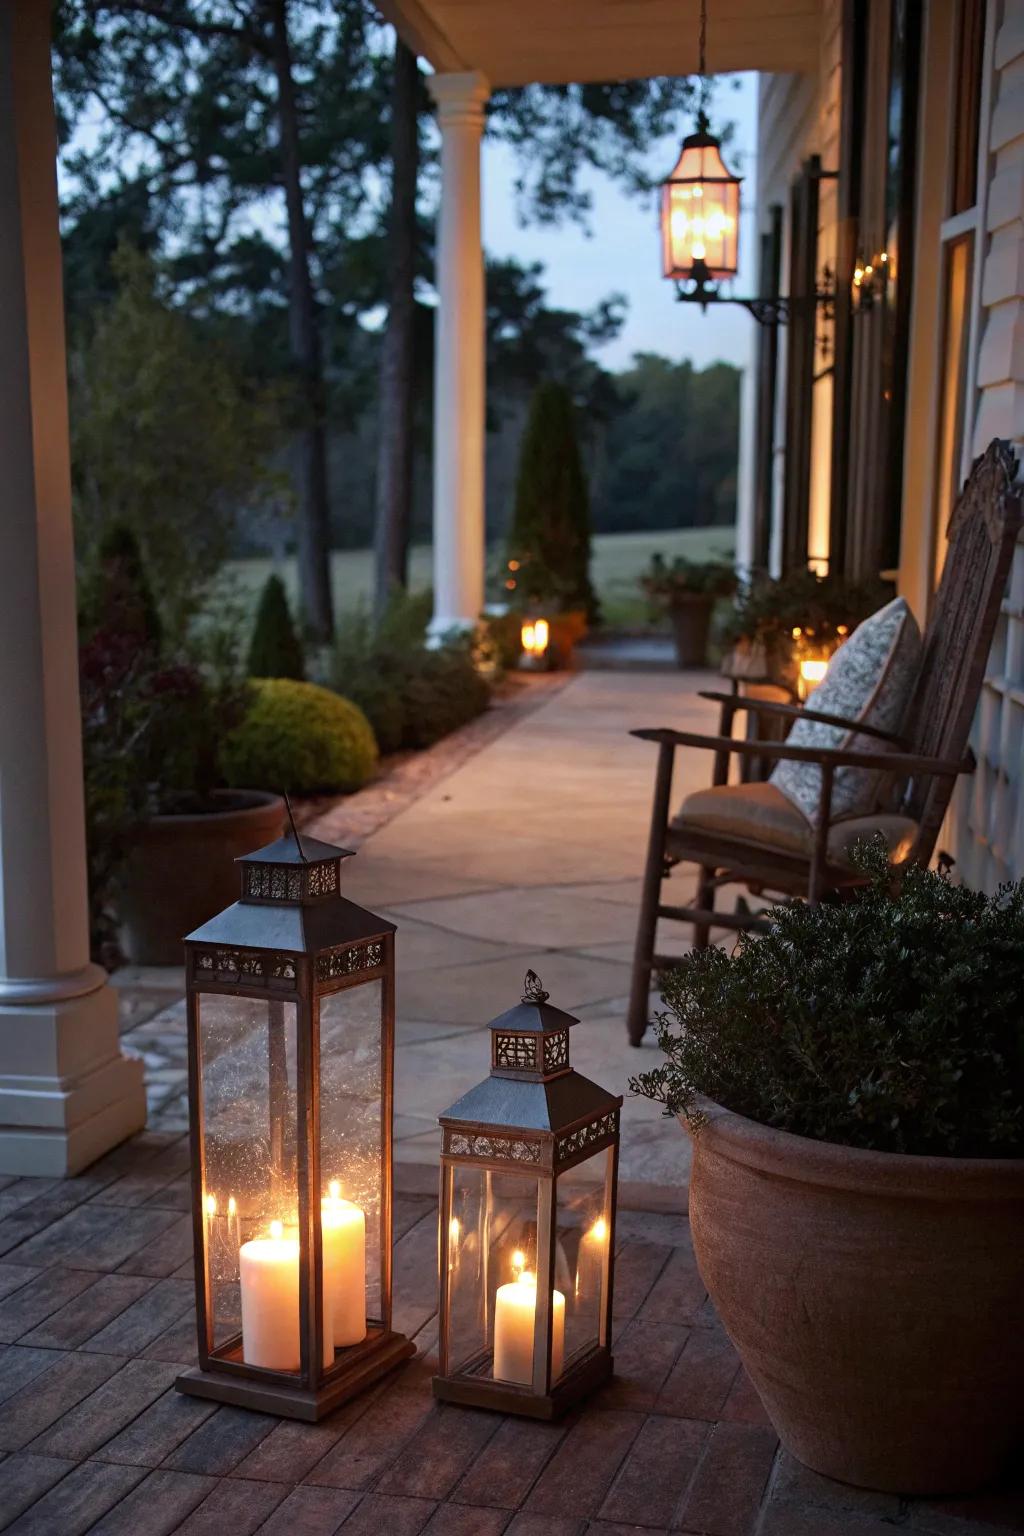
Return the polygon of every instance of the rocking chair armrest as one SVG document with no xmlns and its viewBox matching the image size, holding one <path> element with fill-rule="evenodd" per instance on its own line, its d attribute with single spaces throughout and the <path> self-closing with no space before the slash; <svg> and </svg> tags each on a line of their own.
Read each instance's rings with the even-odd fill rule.
<svg viewBox="0 0 1024 1536">
<path fill-rule="evenodd" d="M 678 731 L 670 728 L 643 728 L 629 733 L 639 738 L 675 748 L 684 746 L 743 757 L 808 762 L 833 768 L 856 767 L 909 774 L 923 773 L 946 777 L 973 772 L 976 765 L 972 754 L 958 760 L 927 757 L 905 752 L 868 752 L 820 747 L 792 745 L 788 742 L 764 742 Z"/>
<path fill-rule="evenodd" d="M 906 739 L 893 732 L 835 715 L 809 709 L 804 706 L 787 704 L 775 701 L 740 698 L 714 691 L 699 691 L 698 696 L 707 700 L 729 706 L 729 713 L 748 712 L 796 721 L 802 719 L 841 727 L 861 735 L 875 738 L 903 746 Z"/>
</svg>

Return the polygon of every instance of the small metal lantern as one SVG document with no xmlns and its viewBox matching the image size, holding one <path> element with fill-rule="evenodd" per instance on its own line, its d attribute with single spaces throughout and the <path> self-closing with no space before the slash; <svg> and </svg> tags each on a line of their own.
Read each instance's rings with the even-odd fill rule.
<svg viewBox="0 0 1024 1536">
<path fill-rule="evenodd" d="M 557 1417 L 612 1374 L 610 1340 L 620 1097 L 610 1094 L 571 1068 L 568 1030 L 579 1020 L 550 1004 L 534 973 L 529 971 L 522 1002 L 491 1022 L 492 1060 L 490 1076 L 439 1117 L 443 1132 L 440 1214 L 440 1318 L 439 1373 L 434 1379 L 434 1395 L 448 1401 L 545 1419 Z"/>
<path fill-rule="evenodd" d="M 242 898 L 186 938 L 190 1112 L 199 1366 L 177 1378 L 182 1392 L 313 1422 L 415 1352 L 409 1340 L 391 1331 L 392 1092 L 394 1036 L 394 926 L 342 897 L 339 872 L 348 851 L 297 834 L 293 833 L 240 860 Z"/>
</svg>

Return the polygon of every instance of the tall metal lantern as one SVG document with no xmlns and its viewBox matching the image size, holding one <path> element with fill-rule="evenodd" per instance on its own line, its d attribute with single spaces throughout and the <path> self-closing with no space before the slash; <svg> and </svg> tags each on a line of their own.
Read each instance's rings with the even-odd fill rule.
<svg viewBox="0 0 1024 1536">
<path fill-rule="evenodd" d="M 239 860 L 242 898 L 186 938 L 190 1113 L 199 1367 L 177 1378 L 182 1392 L 313 1422 L 415 1352 L 408 1340 L 391 1330 L 391 1218 L 394 1007 L 394 926 L 341 896 L 341 864 L 349 851 L 293 833 Z"/>
<path fill-rule="evenodd" d="M 433 1393 L 444 1400 L 546 1419 L 557 1417 L 612 1373 L 611 1320 L 619 1114 L 622 1101 L 575 1071 L 570 1065 L 569 1030 L 579 1020 L 550 1004 L 535 974 L 529 971 L 522 1002 L 491 1022 L 492 1058 L 490 1076 L 439 1117 L 443 1132 L 440 1216 L 440 1360 Z"/>
<path fill-rule="evenodd" d="M 664 276 L 680 283 L 692 283 L 694 293 L 706 292 L 712 284 L 735 277 L 738 269 L 739 208 L 741 179 L 731 174 L 722 160 L 720 142 L 709 130 L 709 123 L 703 112 L 699 115 L 697 132 L 685 137 L 677 164 L 662 185 L 661 220 Z"/>
</svg>

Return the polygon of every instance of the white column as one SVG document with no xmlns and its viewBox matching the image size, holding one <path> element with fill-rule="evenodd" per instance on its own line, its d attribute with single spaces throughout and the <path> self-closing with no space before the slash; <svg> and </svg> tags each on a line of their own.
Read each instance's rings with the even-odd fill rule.
<svg viewBox="0 0 1024 1536">
<path fill-rule="evenodd" d="M 0 1173 L 60 1175 L 77 1171 L 146 1122 L 141 1065 L 119 1054 L 116 1000 L 102 969 L 89 961 L 83 794 L 61 264 L 55 171 L 56 139 L 51 86 L 48 0 L 15 0 L 0 7 L 0 545 Z"/>
<path fill-rule="evenodd" d="M 427 81 L 437 106 L 441 138 L 442 193 L 438 218 L 437 269 L 438 312 L 435 324 L 433 543 L 435 606 L 429 633 L 436 644 L 450 631 L 471 629 L 478 621 L 484 598 L 485 524 L 484 473 L 485 441 L 485 371 L 484 270 L 481 231 L 480 146 L 488 82 L 479 72 L 434 75 Z"/>
</svg>

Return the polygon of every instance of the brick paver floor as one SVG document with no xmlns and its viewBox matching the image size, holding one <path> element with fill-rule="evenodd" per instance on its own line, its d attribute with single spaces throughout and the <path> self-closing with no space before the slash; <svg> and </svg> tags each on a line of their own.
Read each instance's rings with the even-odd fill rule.
<svg viewBox="0 0 1024 1536">
<path fill-rule="evenodd" d="M 994 1536 L 1024 1529 L 1024 1495 L 1002 1489 L 966 1502 L 912 1503 L 836 1485 L 805 1471 L 782 1451 L 699 1283 L 683 1216 L 627 1211 L 621 1217 L 616 1294 L 616 1380 L 583 1409 L 554 1427 L 435 1404 L 429 1391 L 435 1344 L 436 1206 L 427 1196 L 399 1196 L 396 1203 L 396 1326 L 417 1339 L 419 1356 L 393 1378 L 315 1427 L 181 1397 L 172 1387 L 180 1368 L 195 1361 L 186 1139 L 179 1133 L 148 1131 L 74 1180 L 0 1179 L 0 1527 L 20 1536 L 159 1536 L 172 1532 L 278 1536 L 418 1536 L 651 1536 L 670 1531 L 705 1536 L 883 1536 L 897 1528 L 940 1536 Z"/>
</svg>

